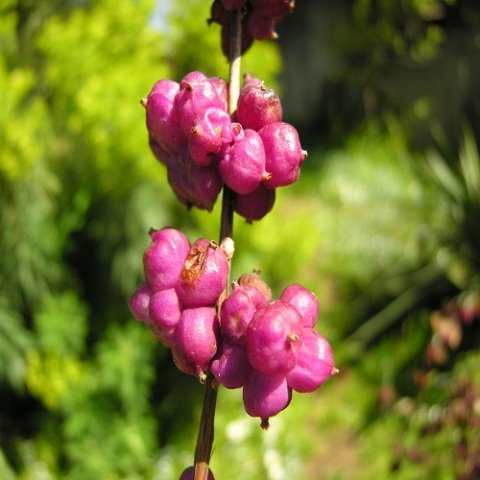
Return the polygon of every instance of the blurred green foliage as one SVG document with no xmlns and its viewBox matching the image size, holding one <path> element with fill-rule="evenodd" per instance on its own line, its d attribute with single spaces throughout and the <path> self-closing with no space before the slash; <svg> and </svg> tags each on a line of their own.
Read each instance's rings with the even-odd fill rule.
<svg viewBox="0 0 480 480">
<path fill-rule="evenodd" d="M 279 191 L 274 211 L 252 226 L 237 218 L 234 229 L 237 249 L 233 277 L 258 267 L 277 295 L 287 283 L 300 282 L 317 293 L 323 307 L 318 329 L 332 340 L 341 374 L 315 395 L 295 395 L 291 406 L 273 421 L 269 433 L 244 413 L 239 391 L 220 391 L 212 468 L 219 479 L 477 478 L 480 447 L 478 443 L 480 383 L 477 377 L 480 305 L 480 163 L 476 125 L 449 130 L 448 108 L 438 118 L 435 92 L 417 92 L 399 73 L 401 64 L 442 65 L 451 60 L 454 16 L 479 11 L 467 1 L 411 0 L 388 2 L 357 0 L 336 3 L 321 19 L 324 30 L 315 23 L 318 16 L 292 15 L 282 31 L 286 84 L 278 82 L 283 61 L 277 44 L 257 42 L 246 55 L 241 67 L 283 92 L 287 116 L 303 118 L 310 157 L 297 185 Z M 203 388 L 174 369 L 168 352 L 157 344 L 149 331 L 132 319 L 125 301 L 143 276 L 141 259 L 150 228 L 173 224 L 191 237 L 218 237 L 219 204 L 211 214 L 179 206 L 149 148 L 140 101 L 159 77 L 179 79 L 191 69 L 225 77 L 228 66 L 219 50 L 219 27 L 207 24 L 209 1 L 161 2 L 150 0 L 5 0 L 0 7 L 0 429 L 0 479 L 173 479 L 191 462 Z M 320 109 L 314 100 L 318 69 L 327 64 L 322 80 L 328 100 Z M 418 125 L 434 134 L 420 149 L 412 150 Z M 302 30 L 313 37 L 331 32 L 330 42 L 302 45 Z M 475 102 L 470 87 L 454 98 Z M 469 84 L 473 86 L 476 72 L 464 61 Z M 365 109 L 360 116 L 355 91 L 361 91 Z M 298 49 L 318 52 L 305 62 Z M 468 121 L 469 104 L 456 105 Z M 292 61 L 291 50 L 302 60 L 301 66 Z M 469 45 L 463 52 L 468 60 L 474 48 Z"/>
</svg>

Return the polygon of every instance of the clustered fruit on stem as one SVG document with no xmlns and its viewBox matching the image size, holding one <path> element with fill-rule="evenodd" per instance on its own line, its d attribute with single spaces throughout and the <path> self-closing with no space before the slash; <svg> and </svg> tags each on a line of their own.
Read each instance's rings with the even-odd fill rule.
<svg viewBox="0 0 480 480">
<path fill-rule="evenodd" d="M 169 183 L 179 201 L 189 206 L 211 210 L 224 184 L 235 193 L 234 208 L 236 212 L 250 221 L 261 219 L 272 209 L 275 198 L 275 188 L 292 184 L 299 178 L 301 165 L 308 153 L 302 149 L 297 131 L 293 126 L 282 121 L 282 109 L 278 96 L 259 79 L 246 75 L 238 100 L 233 118 L 227 113 L 227 83 L 218 77 L 208 77 L 203 73 L 195 71 L 189 73 L 178 83 L 171 80 L 159 80 L 153 87 L 150 93 L 142 102 L 145 107 L 151 148 L 157 159 L 166 166 Z"/>
<path fill-rule="evenodd" d="M 275 24 L 293 10 L 294 0 L 214 0 L 210 21 L 222 26 L 222 48 L 231 63 L 229 83 L 219 77 L 209 77 L 198 71 L 190 72 L 179 82 L 163 79 L 155 83 L 148 96 L 143 99 L 150 147 L 156 157 L 166 168 L 169 183 L 178 200 L 187 206 L 211 210 L 222 188 L 223 192 L 220 244 L 201 238 L 191 243 L 181 231 L 171 227 L 150 230 L 151 242 L 143 256 L 145 278 L 129 300 L 130 310 L 137 320 L 146 324 L 165 347 L 170 348 L 175 366 L 184 373 L 193 375 L 206 384 L 203 409 L 195 457 L 195 465 L 183 471 L 179 480 L 214 480 L 213 474 L 208 467 L 213 441 L 213 423 L 216 400 L 216 389 L 220 384 L 230 389 L 243 388 L 243 404 L 248 415 L 261 418 L 261 428 L 268 428 L 270 418 L 288 406 L 294 392 L 312 392 L 337 372 L 329 342 L 314 329 L 319 311 L 318 300 L 314 294 L 298 284 L 288 285 L 275 300 L 270 289 L 257 273 L 243 275 L 229 287 L 229 271 L 233 248 L 231 236 L 233 210 L 249 222 L 261 219 L 273 208 L 276 188 L 292 184 L 299 179 L 301 166 L 307 155 L 293 126 L 282 121 L 282 108 L 278 96 L 260 80 L 247 74 L 239 92 L 239 58 L 255 39 L 276 38 Z"/>
</svg>

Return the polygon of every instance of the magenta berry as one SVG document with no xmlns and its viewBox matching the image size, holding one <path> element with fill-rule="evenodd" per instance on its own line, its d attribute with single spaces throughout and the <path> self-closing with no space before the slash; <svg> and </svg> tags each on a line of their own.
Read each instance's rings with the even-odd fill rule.
<svg viewBox="0 0 480 480">
<path fill-rule="evenodd" d="M 297 130 L 289 124 L 281 122 L 274 122 L 263 127 L 258 132 L 264 144 L 266 159 L 266 170 L 271 174 L 270 178 L 263 182 L 269 188 L 271 188 L 288 185 L 295 182 L 298 178 L 300 174 L 300 166 L 306 157 L 306 151 L 302 150 Z"/>
<path fill-rule="evenodd" d="M 285 288 L 281 294 L 280 299 L 288 303 L 296 309 L 302 318 L 302 325 L 305 327 L 313 327 L 317 320 L 319 311 L 319 306 L 317 297 L 311 292 L 302 286 L 297 284 L 292 284 Z"/>
<path fill-rule="evenodd" d="M 200 112 L 195 124 L 188 135 L 189 150 L 192 158 L 198 166 L 208 166 L 216 159 L 215 154 L 219 153 L 224 143 L 230 143 L 232 139 L 231 126 L 231 121 L 229 116 L 223 109 L 212 107 Z"/>
<path fill-rule="evenodd" d="M 128 303 L 130 310 L 136 319 L 141 322 L 149 324 L 150 320 L 149 309 L 150 298 L 153 292 L 149 285 L 146 283 L 142 283 L 130 298 Z"/>
<path fill-rule="evenodd" d="M 243 342 L 248 327 L 256 312 L 256 307 L 250 295 L 245 290 L 249 287 L 244 287 L 237 285 L 229 297 L 224 300 L 221 306 L 220 320 L 223 333 L 235 342 Z M 257 289 L 258 295 L 262 295 L 259 293 Z"/>
<path fill-rule="evenodd" d="M 291 398 L 291 393 L 284 375 L 265 375 L 257 371 L 252 371 L 248 377 L 243 389 L 243 400 L 246 412 L 251 416 L 262 418 L 262 427 L 268 428 L 268 418 L 275 415 L 288 406 Z"/>
<path fill-rule="evenodd" d="M 327 340 L 315 331 L 310 329 L 306 328 L 299 343 L 299 347 L 297 351 L 297 363 L 294 368 L 287 373 L 287 380 L 288 386 L 299 392 L 312 392 L 322 385 L 335 371 L 332 351 L 330 345 Z"/>
<path fill-rule="evenodd" d="M 244 129 L 250 129 L 259 130 L 266 125 L 276 122 L 281 122 L 282 118 L 282 109 L 279 98 L 272 89 L 267 88 L 261 83 L 253 83 L 243 87 L 241 90 L 237 105 L 237 110 L 236 115 L 237 119 L 242 125 Z"/>
<path fill-rule="evenodd" d="M 174 100 L 179 90 L 179 83 L 169 80 L 159 80 L 153 87 L 147 98 L 142 101 L 146 109 L 146 116 L 147 128 L 151 137 L 160 145 L 162 149 L 169 153 L 176 153 L 180 147 L 186 140 L 185 134 L 183 133 L 177 120 L 176 112 L 174 106 Z"/>
<path fill-rule="evenodd" d="M 222 103 L 222 107 L 226 112 L 228 109 L 228 86 L 227 82 L 223 79 L 219 77 L 209 77 L 209 80 L 212 85 L 213 86 L 218 97 Z"/>
<path fill-rule="evenodd" d="M 262 183 L 258 188 L 251 193 L 246 195 L 241 195 L 239 194 L 235 195 L 234 208 L 235 212 L 242 216 L 249 222 L 256 221 L 262 219 L 265 215 L 271 211 L 275 202 L 275 190 L 268 188 L 267 189 Z"/>
<path fill-rule="evenodd" d="M 230 389 L 239 388 L 243 386 L 251 370 L 246 355 L 245 349 L 240 346 L 223 339 L 220 354 L 211 362 L 210 370 L 219 383 Z"/>
<path fill-rule="evenodd" d="M 171 346 L 176 328 L 181 316 L 181 308 L 175 288 L 169 288 L 171 289 L 162 290 L 155 293 L 151 296 L 149 305 L 150 319 L 150 323 L 152 330 L 161 340 L 164 345 L 168 347 Z"/>
<path fill-rule="evenodd" d="M 201 209 L 211 210 L 222 187 L 223 183 L 216 166 L 206 167 L 201 167 L 196 164 L 191 157 L 187 145 L 183 145 L 177 157 L 170 156 L 167 160 L 168 181 L 178 199 L 189 207 L 194 206 Z"/>
<path fill-rule="evenodd" d="M 267 375 L 273 375 L 280 374 L 284 375 L 294 367 L 296 363 L 299 338 L 302 332 L 301 318 L 295 309 L 281 300 L 277 300 L 258 309 L 246 332 L 246 343 L 248 359 L 253 368 Z"/>
<path fill-rule="evenodd" d="M 145 252 L 143 258 L 145 275 L 148 285 L 155 291 L 171 288 L 177 285 L 186 258 L 190 249 L 190 245 L 186 236 L 178 230 L 167 227 L 160 230 L 152 230 L 150 234 L 152 239 L 152 242 Z"/>
<path fill-rule="evenodd" d="M 180 301 L 185 307 L 189 308 L 201 306 L 210 306 L 216 303 L 221 293 L 225 290 L 228 276 L 228 261 L 222 248 L 215 244 L 205 239 L 199 239 L 193 244 L 187 257 L 180 278 L 177 289 Z"/>
<path fill-rule="evenodd" d="M 149 144 L 150 148 L 157 159 L 161 163 L 166 166 L 167 160 L 167 159 L 170 155 L 170 153 L 165 150 L 150 134 L 149 137 Z"/>
<path fill-rule="evenodd" d="M 262 141 L 259 135 L 253 130 L 248 129 L 244 131 L 244 137 L 240 140 L 235 142 L 221 160 L 219 164 L 219 171 L 225 184 L 234 191 L 241 194 L 249 194 L 258 188 L 263 178 L 269 177 L 265 171 L 265 153 Z"/>
<path fill-rule="evenodd" d="M 189 365 L 193 365 L 197 376 L 201 377 L 206 370 L 210 361 L 214 356 L 217 350 L 218 319 L 214 308 L 210 307 L 198 307 L 200 308 L 184 309 L 176 329 L 174 342 L 176 351 L 181 352 L 183 357 Z"/>
<path fill-rule="evenodd" d="M 207 77 L 201 72 L 196 71 L 188 73 L 181 81 L 179 93 L 176 95 L 174 104 L 179 124 L 184 133 L 188 135 L 197 123 L 200 115 L 207 108 L 213 107 L 222 109 L 224 103 L 218 96 L 215 88 Z"/>
</svg>

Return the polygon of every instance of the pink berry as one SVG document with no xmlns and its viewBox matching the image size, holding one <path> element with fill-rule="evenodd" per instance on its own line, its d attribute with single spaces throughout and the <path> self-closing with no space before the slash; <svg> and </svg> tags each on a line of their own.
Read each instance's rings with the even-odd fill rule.
<svg viewBox="0 0 480 480">
<path fill-rule="evenodd" d="M 318 299 L 314 294 L 299 284 L 292 284 L 285 288 L 281 294 L 280 299 L 288 303 L 296 309 L 302 318 L 302 325 L 305 327 L 313 327 L 317 320 L 319 309 Z"/>
<path fill-rule="evenodd" d="M 178 295 L 181 302 L 185 307 L 190 308 L 202 306 L 210 306 L 216 303 L 221 293 L 225 290 L 228 276 L 228 261 L 223 250 L 213 243 L 205 239 L 199 239 L 193 244 L 187 257 L 183 268 L 177 288 Z"/>
<path fill-rule="evenodd" d="M 264 144 L 266 159 L 266 170 L 271 174 L 270 178 L 264 181 L 265 186 L 272 188 L 288 185 L 294 183 L 298 178 L 300 174 L 300 166 L 306 157 L 306 151 L 302 150 L 297 130 L 289 124 L 281 122 L 274 122 L 263 127 L 258 132 Z"/>
<path fill-rule="evenodd" d="M 152 330 L 165 346 L 170 347 L 173 341 L 175 330 L 181 316 L 181 307 L 174 287 L 169 289 L 159 291 L 153 294 L 150 300 L 149 310 L 150 314 L 150 325 Z"/>
<path fill-rule="evenodd" d="M 266 125 L 276 122 L 281 122 L 282 118 L 282 109 L 279 98 L 272 89 L 267 88 L 262 84 L 254 83 L 241 89 L 237 105 L 236 119 L 242 124 L 244 129 L 248 129 L 259 130 Z"/>
<path fill-rule="evenodd" d="M 216 166 L 205 167 L 201 167 L 196 164 L 191 157 L 187 145 L 183 145 L 180 150 L 178 156 L 170 156 L 167 160 L 167 170 L 169 183 L 178 199 L 189 207 L 193 206 L 211 211 L 218 195 L 223 186 L 223 183 Z"/>
<path fill-rule="evenodd" d="M 263 179 L 269 177 L 265 171 L 265 153 L 260 136 L 253 130 L 247 128 L 244 132 L 244 138 L 236 142 L 232 145 L 221 159 L 219 165 L 219 171 L 225 184 L 237 193 L 244 194 L 249 194 L 258 188 Z"/>
<path fill-rule="evenodd" d="M 155 141 L 151 135 L 149 135 L 149 144 L 150 148 L 157 159 L 158 161 L 164 165 L 166 165 L 167 159 L 168 158 L 170 154 L 156 141 Z"/>
<path fill-rule="evenodd" d="M 287 373 L 287 380 L 288 386 L 299 392 L 311 392 L 315 390 L 325 382 L 329 377 L 335 373 L 332 349 L 327 340 L 315 331 L 306 327 L 300 340 L 297 355 L 297 362 L 294 368 Z"/>
<path fill-rule="evenodd" d="M 218 319 L 214 308 L 210 307 L 198 307 L 200 308 L 184 309 L 176 329 L 174 342 L 176 351 L 182 352 L 184 358 L 189 364 L 194 366 L 196 375 L 202 377 L 207 368 L 210 361 L 214 356 L 217 350 Z"/>
<path fill-rule="evenodd" d="M 246 412 L 251 416 L 262 418 L 262 427 L 268 428 L 268 418 L 275 415 L 288 406 L 291 398 L 291 393 L 284 375 L 265 375 L 255 370 L 250 373 L 243 388 L 243 400 Z"/>
<path fill-rule="evenodd" d="M 242 287 L 238 284 L 233 290 L 229 297 L 226 298 L 221 305 L 220 316 L 221 325 L 223 333 L 235 342 L 244 342 L 244 337 L 248 327 L 256 311 L 256 307 L 248 293 L 244 290 L 248 287 Z"/>
<path fill-rule="evenodd" d="M 236 194 L 234 201 L 234 208 L 235 212 L 242 216 L 249 222 L 256 221 L 261 219 L 270 212 L 274 205 L 276 193 L 274 189 L 266 188 L 262 183 L 258 188 L 251 193 L 246 195 Z"/>
<path fill-rule="evenodd" d="M 188 135 L 189 150 L 192 158 L 196 164 L 203 167 L 208 166 L 217 159 L 216 155 L 224 144 L 232 142 L 231 123 L 230 116 L 223 109 L 211 107 L 199 113 L 197 120 L 195 124 Z"/>
<path fill-rule="evenodd" d="M 180 480 L 194 480 L 195 467 L 191 466 L 185 469 L 182 473 L 179 479 Z M 207 478 L 206 480 L 215 480 L 214 476 L 211 470 L 209 469 L 208 473 Z"/>
<path fill-rule="evenodd" d="M 153 293 L 152 289 L 150 287 L 147 283 L 142 283 L 130 298 L 128 302 L 129 307 L 131 312 L 138 321 L 148 324 L 150 322 L 149 307 L 150 299 Z"/>
<path fill-rule="evenodd" d="M 250 371 L 250 367 L 246 355 L 244 348 L 231 342 L 224 338 L 222 341 L 220 354 L 212 362 L 210 366 L 210 370 L 219 383 L 230 389 L 239 388 L 243 386 Z"/>
<path fill-rule="evenodd" d="M 222 108 L 226 111 L 228 111 L 228 86 L 227 82 L 223 79 L 219 77 L 209 77 L 209 80 L 216 92 L 218 97 L 222 103 Z"/>
<path fill-rule="evenodd" d="M 184 266 L 184 263 L 190 249 L 190 245 L 186 236 L 178 230 L 166 227 L 159 230 L 152 230 L 150 234 L 152 239 L 152 242 L 145 252 L 143 258 L 145 275 L 148 285 L 155 291 L 171 288 L 176 286 L 179 280 L 180 274 Z"/>
<path fill-rule="evenodd" d="M 210 107 L 223 109 L 223 102 L 218 96 L 214 87 L 208 78 L 201 72 L 195 71 L 188 74 L 181 80 L 179 93 L 176 95 L 174 104 L 178 120 L 181 128 L 186 135 L 189 135 L 192 129 L 197 123 L 199 117 L 204 110 Z"/>
<path fill-rule="evenodd" d="M 172 359 L 176 367 L 183 373 L 190 375 L 197 376 L 201 382 L 206 379 L 206 375 L 202 370 L 199 374 L 195 365 L 187 359 L 183 347 L 179 346 L 174 342 L 171 346 Z"/>
<path fill-rule="evenodd" d="M 258 309 L 249 325 L 246 334 L 246 346 L 248 359 L 253 368 L 266 375 L 285 375 L 296 365 L 299 339 L 302 332 L 301 319 L 296 310 L 288 304 L 279 299 Z"/>
<path fill-rule="evenodd" d="M 174 100 L 179 90 L 179 83 L 169 80 L 159 80 L 153 87 L 150 93 L 146 99 L 142 101 L 146 109 L 146 116 L 147 128 L 151 137 L 166 151 L 170 153 L 176 153 L 180 147 L 186 140 L 185 134 L 183 133 L 177 120 L 176 112 L 174 108 Z"/>
</svg>

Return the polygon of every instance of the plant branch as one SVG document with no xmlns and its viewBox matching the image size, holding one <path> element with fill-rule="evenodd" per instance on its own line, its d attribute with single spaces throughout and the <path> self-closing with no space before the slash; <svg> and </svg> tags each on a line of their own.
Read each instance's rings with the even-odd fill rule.
<svg viewBox="0 0 480 480">
<path fill-rule="evenodd" d="M 204 393 L 203 405 L 195 453 L 195 469 L 194 480 L 207 480 L 210 460 L 214 437 L 214 422 L 217 397 L 217 385 L 213 376 L 208 372 Z M 229 50 L 229 79 L 228 102 L 230 116 L 235 111 L 240 88 L 241 42 L 241 10 L 231 12 L 230 25 Z M 225 237 L 233 238 L 233 209 L 234 193 L 225 185 L 223 189 L 219 239 L 220 243 Z M 228 281 L 228 290 L 230 281 Z"/>
</svg>

